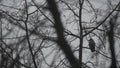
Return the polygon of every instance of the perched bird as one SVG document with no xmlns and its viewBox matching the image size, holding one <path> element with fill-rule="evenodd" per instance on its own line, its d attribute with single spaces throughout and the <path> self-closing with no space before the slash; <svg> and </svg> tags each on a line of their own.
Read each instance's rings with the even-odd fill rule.
<svg viewBox="0 0 120 68">
<path fill-rule="evenodd" d="M 93 52 L 95 51 L 95 43 L 93 39 L 92 38 L 88 40 L 89 42 L 89 47 L 92 53 Z"/>
</svg>

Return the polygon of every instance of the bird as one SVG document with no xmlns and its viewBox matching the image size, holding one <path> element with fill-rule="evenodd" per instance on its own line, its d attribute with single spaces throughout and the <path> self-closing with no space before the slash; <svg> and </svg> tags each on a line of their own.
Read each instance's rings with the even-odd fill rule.
<svg viewBox="0 0 120 68">
<path fill-rule="evenodd" d="M 92 53 L 93 52 L 95 51 L 95 42 L 92 38 L 88 40 L 89 43 L 89 47 Z"/>
</svg>

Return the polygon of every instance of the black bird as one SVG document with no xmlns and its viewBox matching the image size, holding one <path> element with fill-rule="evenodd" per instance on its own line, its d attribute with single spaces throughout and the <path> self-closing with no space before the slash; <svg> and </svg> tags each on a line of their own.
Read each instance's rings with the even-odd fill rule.
<svg viewBox="0 0 120 68">
<path fill-rule="evenodd" d="M 93 52 L 95 51 L 95 43 L 93 39 L 92 38 L 88 40 L 89 42 L 89 47 L 92 53 Z"/>
</svg>

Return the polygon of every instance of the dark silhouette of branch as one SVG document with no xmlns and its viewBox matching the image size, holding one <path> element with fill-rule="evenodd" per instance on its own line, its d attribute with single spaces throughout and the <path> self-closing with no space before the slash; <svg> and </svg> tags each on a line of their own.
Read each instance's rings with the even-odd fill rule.
<svg viewBox="0 0 120 68">
<path fill-rule="evenodd" d="M 25 22 L 24 21 L 26 32 L 26 36 L 29 48 L 29 50 L 31 54 L 34 65 L 35 68 L 37 68 L 37 63 L 36 65 L 35 57 L 32 51 L 32 47 L 30 42 L 29 39 L 28 28 L 27 24 L 28 16 L 28 10 L 27 1 L 25 0 L 26 8 L 26 12 L 27 16 Z"/>
<path fill-rule="evenodd" d="M 83 32 L 82 19 L 82 12 L 84 0 L 79 0 L 79 6 L 80 4 L 79 13 L 79 25 L 80 31 L 79 35 L 80 33 L 80 38 L 79 51 L 79 58 L 80 68 L 82 68 L 82 54 L 83 42 Z"/>
<path fill-rule="evenodd" d="M 114 41 L 114 26 L 116 22 L 118 16 L 116 15 L 112 18 L 111 18 L 109 22 L 110 26 L 110 30 L 108 32 L 108 36 L 109 40 L 108 38 L 109 42 L 109 45 L 111 53 L 111 59 L 112 57 L 111 61 L 111 65 L 110 68 L 117 68 L 116 61 L 115 51 L 114 46 L 115 48 L 114 44 L 115 46 Z M 114 22 L 113 23 L 113 21 L 114 21 Z"/>
<path fill-rule="evenodd" d="M 64 36 L 63 31 L 64 33 L 64 29 L 60 18 L 60 14 L 57 8 L 57 6 L 54 0 L 47 0 L 50 12 L 52 13 L 55 23 L 54 26 L 56 30 L 58 38 L 57 41 L 57 43 L 59 46 L 63 51 L 66 57 L 70 63 L 72 67 L 73 68 L 79 68 L 80 67 L 78 61 L 73 54 L 69 45 L 65 39 Z"/>
</svg>

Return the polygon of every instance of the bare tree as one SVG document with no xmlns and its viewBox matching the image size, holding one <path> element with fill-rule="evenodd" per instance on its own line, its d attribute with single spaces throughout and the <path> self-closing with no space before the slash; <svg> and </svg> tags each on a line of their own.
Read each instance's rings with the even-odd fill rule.
<svg viewBox="0 0 120 68">
<path fill-rule="evenodd" d="M 120 54 L 119 45 L 120 35 L 119 28 L 120 30 L 119 17 L 119 9 L 120 1 L 118 0 L 99 0 L 101 1 L 95 0 L 42 0 L 0 0 L 0 54 L 0 68 L 54 68 L 103 68 L 116 67 L 116 68 L 120 66 L 119 58 Z M 90 42 L 90 39 L 92 39 L 92 42 Z M 89 45 L 93 46 L 94 47 L 90 47 Z M 93 49 L 91 52 L 91 48 Z"/>
</svg>

